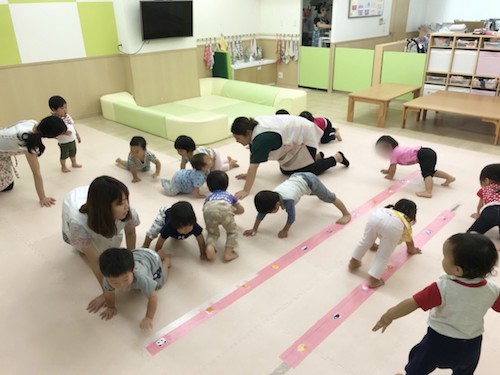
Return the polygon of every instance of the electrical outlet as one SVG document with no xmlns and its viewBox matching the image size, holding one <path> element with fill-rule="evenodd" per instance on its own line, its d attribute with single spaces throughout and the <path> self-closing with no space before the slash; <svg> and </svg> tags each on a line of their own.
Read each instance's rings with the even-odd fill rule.
<svg viewBox="0 0 500 375">
<path fill-rule="evenodd" d="M 278 79 L 283 79 L 284 77 L 284 73 L 282 72 L 278 72 Z"/>
</svg>

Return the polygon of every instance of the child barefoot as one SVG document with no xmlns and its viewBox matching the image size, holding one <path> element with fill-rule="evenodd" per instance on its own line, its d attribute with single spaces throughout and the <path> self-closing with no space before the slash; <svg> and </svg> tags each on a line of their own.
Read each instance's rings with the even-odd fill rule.
<svg viewBox="0 0 500 375">
<path fill-rule="evenodd" d="M 480 198 L 478 203 L 477 212 L 470 216 L 476 220 L 474 223 L 468 230 L 468 232 L 475 232 L 483 234 L 496 226 L 500 227 L 500 164 L 491 164 L 484 167 L 480 174 L 480 182 L 482 187 L 477 194 Z"/>
<path fill-rule="evenodd" d="M 437 281 L 413 296 L 388 310 L 373 327 L 373 332 L 382 329 L 383 333 L 393 320 L 406 316 L 419 308 L 425 311 L 430 310 L 427 334 L 410 352 L 409 361 L 405 368 L 407 375 L 424 375 L 432 373 L 436 368 L 453 370 L 453 374 L 473 375 L 480 359 L 482 336 L 484 329 L 484 316 L 490 308 L 500 313 L 500 287 L 485 279 L 492 272 L 498 261 L 498 254 L 494 244 L 486 237 L 481 234 L 468 234 L 457 234 L 451 237 L 444 243 L 442 265 L 446 274 Z"/>
<path fill-rule="evenodd" d="M 195 198 L 204 198 L 206 196 L 200 193 L 200 187 L 205 183 L 207 174 L 208 174 L 212 165 L 212 160 L 208 155 L 199 153 L 193 156 L 191 160 L 192 169 L 183 169 L 176 171 L 171 180 L 164 178 L 161 179 L 161 184 L 168 196 L 174 196 L 180 194 L 194 194 Z"/>
<path fill-rule="evenodd" d="M 193 138 L 182 135 L 175 140 L 174 146 L 180 156 L 182 157 L 180 167 L 181 169 L 185 169 L 187 163 L 191 160 L 193 156 L 200 153 L 208 155 L 212 161 L 210 171 L 218 170 L 225 171 L 239 167 L 237 161 L 228 156 L 227 158 L 223 158 L 218 150 L 213 148 L 201 146 L 197 148 Z"/>
<path fill-rule="evenodd" d="M 146 172 L 151 170 L 151 162 L 155 164 L 156 168 L 152 176 L 154 178 L 159 176 L 161 169 L 161 164 L 154 154 L 146 148 L 147 144 L 145 139 L 140 136 L 134 136 L 130 142 L 130 152 L 126 161 L 120 158 L 115 159 L 117 165 L 130 171 L 133 177 L 132 183 L 140 182 L 141 180 L 138 176 L 138 171 Z"/>
<path fill-rule="evenodd" d="M 67 131 L 56 137 L 60 148 L 60 159 L 61 169 L 64 174 L 72 171 L 66 167 L 66 159 L 70 158 L 72 168 L 81 168 L 82 166 L 76 162 L 76 155 L 77 151 L 76 142 L 81 143 L 81 138 L 74 125 L 74 121 L 67 112 L 67 102 L 60 96 L 52 96 L 49 100 L 48 104 L 52 115 L 60 117 L 65 123 L 67 127 Z"/>
<path fill-rule="evenodd" d="M 376 149 L 379 154 L 390 159 L 390 165 L 388 169 L 380 170 L 384 174 L 386 179 L 392 180 L 396 171 L 397 165 L 413 165 L 418 163 L 420 166 L 425 185 L 425 190 L 421 192 L 415 194 L 420 197 L 431 198 L 433 187 L 433 177 L 444 179 L 445 181 L 441 186 L 448 186 L 455 181 L 454 177 L 445 172 L 441 171 L 435 169 L 437 160 L 437 156 L 434 150 L 420 146 L 416 147 L 408 147 L 400 146 L 396 140 L 390 136 L 384 135 L 377 140 L 376 145 Z"/>
<path fill-rule="evenodd" d="M 299 172 L 291 175 L 290 178 L 281 184 L 272 191 L 261 191 L 255 197 L 254 201 L 258 214 L 253 228 L 244 232 L 244 236 L 253 236 L 256 234 L 260 224 L 267 214 L 277 213 L 280 208 L 286 210 L 288 217 L 287 222 L 283 229 L 278 233 L 278 238 L 286 238 L 289 230 L 295 219 L 295 206 L 303 195 L 315 195 L 322 201 L 332 204 L 341 211 L 343 216 L 337 220 L 337 224 L 347 224 L 351 219 L 351 215 L 341 200 L 337 198 L 335 194 L 327 189 L 321 182 L 317 176 L 309 172 Z"/>
<path fill-rule="evenodd" d="M 123 248 L 109 248 L 102 253 L 99 258 L 99 267 L 104 277 L 103 282 L 104 296 L 107 308 L 100 315 L 103 320 L 108 320 L 118 313 L 115 304 L 115 289 L 128 290 L 139 290 L 148 300 L 146 313 L 140 324 L 140 328 L 144 330 L 151 329 L 158 302 L 157 290 L 161 288 L 164 284 L 167 276 L 167 270 L 170 265 L 170 261 L 168 257 L 162 261 L 157 253 L 149 249 L 137 249 L 133 251 Z"/>
<path fill-rule="evenodd" d="M 412 224 L 416 219 L 417 208 L 414 202 L 406 199 L 401 199 L 395 205 L 377 209 L 368 221 L 363 238 L 355 250 L 349 264 L 349 269 L 353 271 L 361 266 L 361 260 L 369 249 L 377 251 L 374 263 L 369 271 L 368 288 L 376 288 L 383 285 L 384 281 L 381 277 L 386 267 L 390 257 L 399 243 L 405 241 L 407 245 L 407 249 L 408 253 L 413 254 L 421 253 L 421 249 L 415 248 L 412 237 Z M 380 238 L 380 244 L 376 245 L 376 238 Z"/>
<path fill-rule="evenodd" d="M 194 234 L 200 250 L 200 259 L 207 260 L 205 240 L 202 233 L 203 229 L 197 222 L 195 213 L 192 206 L 189 202 L 181 201 L 174 204 L 169 208 L 165 207 L 161 207 L 158 214 L 146 235 L 143 246 L 144 248 L 148 248 L 153 240 L 160 234 L 160 237 L 156 244 L 155 249 L 163 260 L 167 256 L 162 249 L 166 239 L 170 237 L 179 240 L 183 240 Z"/>
<path fill-rule="evenodd" d="M 228 177 L 226 173 L 222 171 L 211 171 L 207 177 L 207 185 L 211 193 L 206 199 L 203 207 L 203 211 L 206 227 L 208 233 L 206 241 L 207 242 L 206 253 L 209 260 L 214 259 L 216 251 L 215 245 L 220 236 L 219 224 L 225 229 L 227 236 L 224 255 L 224 260 L 228 262 L 237 259 L 238 255 L 233 249 L 238 246 L 237 239 L 238 235 L 237 230 L 237 226 L 234 219 L 234 215 L 242 214 L 245 211 L 243 207 L 234 196 L 230 194 L 226 191 L 228 186 Z"/>
</svg>

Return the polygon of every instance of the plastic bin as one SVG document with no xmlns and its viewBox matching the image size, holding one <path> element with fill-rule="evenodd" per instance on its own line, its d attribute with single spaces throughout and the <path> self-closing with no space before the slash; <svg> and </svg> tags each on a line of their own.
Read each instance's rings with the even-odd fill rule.
<svg viewBox="0 0 500 375">
<path fill-rule="evenodd" d="M 449 80 L 449 84 L 454 85 L 469 86 L 471 82 L 471 78 L 469 78 L 461 76 L 451 76 Z"/>
<path fill-rule="evenodd" d="M 426 80 L 427 83 L 434 84 L 440 84 L 444 85 L 446 82 L 446 76 L 439 76 L 431 75 L 427 75 Z"/>
<path fill-rule="evenodd" d="M 459 48 L 470 48 L 472 49 L 477 48 L 478 44 L 478 39 L 471 40 L 465 39 L 458 39 L 456 43 L 456 47 Z"/>
<path fill-rule="evenodd" d="M 433 46 L 438 47 L 450 47 L 452 39 L 447 37 L 434 37 L 433 40 Z"/>
<path fill-rule="evenodd" d="M 485 41 L 484 43 L 484 47 L 485 49 L 500 50 L 500 40 L 498 41 Z"/>
</svg>

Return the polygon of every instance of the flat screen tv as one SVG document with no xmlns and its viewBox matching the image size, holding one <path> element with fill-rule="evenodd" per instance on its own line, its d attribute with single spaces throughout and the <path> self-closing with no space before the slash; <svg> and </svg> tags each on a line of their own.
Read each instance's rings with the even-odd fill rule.
<svg viewBox="0 0 500 375">
<path fill-rule="evenodd" d="M 155 39 L 173 37 L 186 37 L 193 36 L 193 11 L 192 0 L 162 0 L 158 1 L 140 1 L 142 20 L 142 26 L 143 40 Z"/>
</svg>

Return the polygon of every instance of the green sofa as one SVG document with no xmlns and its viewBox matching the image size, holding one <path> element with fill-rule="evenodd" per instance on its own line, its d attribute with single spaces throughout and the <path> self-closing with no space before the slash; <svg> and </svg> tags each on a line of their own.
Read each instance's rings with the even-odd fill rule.
<svg viewBox="0 0 500 375">
<path fill-rule="evenodd" d="M 252 117 L 274 114 L 277 109 L 285 109 L 296 115 L 307 108 L 307 94 L 303 91 L 218 78 L 202 78 L 200 82 L 200 96 L 193 98 L 147 107 L 138 106 L 130 93 L 124 92 L 105 95 L 100 99 L 104 118 L 174 141 L 178 136 L 183 134 L 192 137 L 199 144 L 209 144 L 227 138 L 231 135 L 230 127 L 234 119 L 239 116 L 247 116 Z"/>
</svg>

